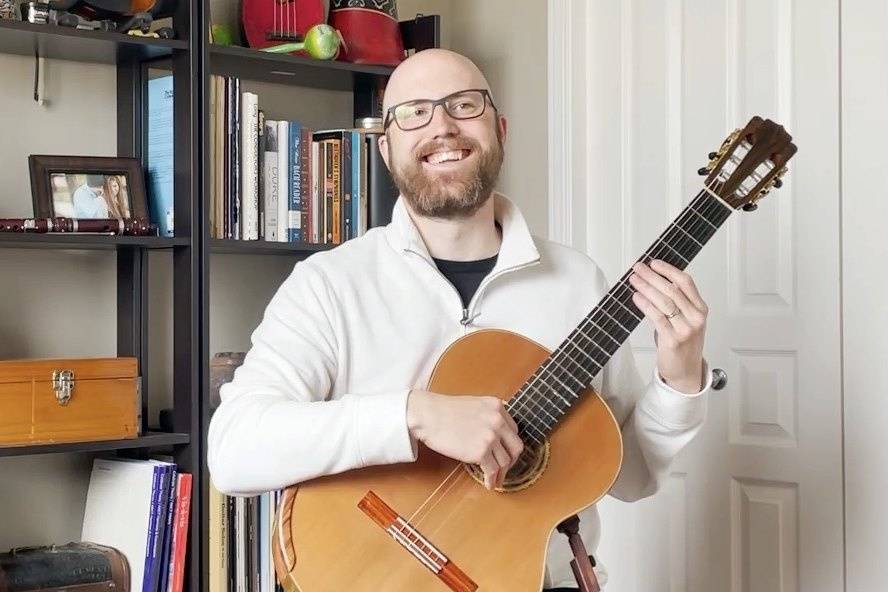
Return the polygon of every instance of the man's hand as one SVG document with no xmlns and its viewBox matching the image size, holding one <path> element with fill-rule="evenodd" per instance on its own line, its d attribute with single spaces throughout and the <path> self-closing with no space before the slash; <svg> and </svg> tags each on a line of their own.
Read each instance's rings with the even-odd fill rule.
<svg viewBox="0 0 888 592">
<path fill-rule="evenodd" d="M 661 260 L 652 260 L 650 267 L 638 262 L 633 267 L 634 274 L 628 280 L 637 291 L 633 296 L 633 302 L 653 324 L 657 332 L 657 367 L 661 377 L 670 387 L 687 394 L 696 394 L 702 387 L 703 360 L 702 356 L 708 307 L 701 297 L 692 278 L 688 274 Z"/>
<path fill-rule="evenodd" d="M 517 434 L 517 426 L 505 408 L 503 401 L 495 397 L 442 395 L 428 391 L 414 389 L 409 394 L 407 408 L 407 424 L 411 435 L 436 452 L 459 461 L 479 465 L 484 474 L 485 486 L 489 489 L 501 486 L 508 471 L 519 457 L 523 448 L 523 443 Z"/>
</svg>

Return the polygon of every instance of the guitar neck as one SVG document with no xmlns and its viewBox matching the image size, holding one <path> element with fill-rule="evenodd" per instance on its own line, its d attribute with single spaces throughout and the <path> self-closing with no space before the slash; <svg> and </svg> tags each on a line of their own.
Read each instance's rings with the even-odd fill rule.
<svg viewBox="0 0 888 592">
<path fill-rule="evenodd" d="M 509 401 L 508 408 L 519 427 L 521 433 L 541 443 L 619 348 L 628 338 L 644 317 L 632 300 L 634 289 L 627 280 L 633 272 L 631 266 L 594 308 L 537 370 L 517 394 Z M 637 261 L 648 263 L 654 259 L 661 259 L 680 269 L 685 269 L 731 214 L 734 210 L 704 188 L 653 243 Z"/>
</svg>

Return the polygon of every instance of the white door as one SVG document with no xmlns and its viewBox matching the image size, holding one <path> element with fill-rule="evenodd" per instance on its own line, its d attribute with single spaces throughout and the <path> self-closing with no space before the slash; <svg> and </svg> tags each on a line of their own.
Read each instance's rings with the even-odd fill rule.
<svg viewBox="0 0 888 592">
<path fill-rule="evenodd" d="M 597 0 L 569 8 L 571 23 L 549 23 L 568 32 L 571 39 L 559 49 L 571 64 L 549 72 L 555 81 L 573 90 L 571 113 L 580 124 L 563 131 L 552 117 L 550 134 L 568 133 L 561 156 L 573 155 L 573 210 L 585 216 L 585 227 L 553 220 L 553 229 L 568 228 L 567 238 L 599 260 L 611 280 L 618 277 L 653 241 L 702 185 L 695 172 L 729 132 L 757 113 L 785 125 L 799 148 L 783 188 L 767 196 L 755 213 L 735 212 L 689 268 L 711 309 L 705 354 L 711 365 L 727 371 L 728 387 L 710 394 L 709 417 L 699 437 L 678 458 L 669 479 L 655 497 L 630 505 L 609 498 L 601 503 L 603 531 L 599 554 L 610 574 L 609 592 L 835 592 L 843 589 L 843 540 L 839 274 L 838 5 L 837 0 Z M 653 333 L 645 322 L 631 341 L 644 373 L 654 365 Z"/>
</svg>

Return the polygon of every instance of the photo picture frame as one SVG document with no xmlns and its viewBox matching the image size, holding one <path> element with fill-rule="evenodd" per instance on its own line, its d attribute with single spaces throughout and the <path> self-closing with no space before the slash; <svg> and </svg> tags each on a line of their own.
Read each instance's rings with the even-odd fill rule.
<svg viewBox="0 0 888 592">
<path fill-rule="evenodd" d="M 34 217 L 63 217 L 79 219 L 116 218 L 127 220 L 137 218 L 148 219 L 147 197 L 143 170 L 139 159 L 126 157 L 69 156 L 59 155 L 30 155 L 29 160 Z"/>
</svg>

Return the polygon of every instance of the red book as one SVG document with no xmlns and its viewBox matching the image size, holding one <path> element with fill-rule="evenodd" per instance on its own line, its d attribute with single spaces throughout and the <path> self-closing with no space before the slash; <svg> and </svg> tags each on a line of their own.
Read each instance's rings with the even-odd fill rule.
<svg viewBox="0 0 888 592">
<path fill-rule="evenodd" d="M 168 592 L 182 592 L 184 581 L 184 572 L 185 556 L 188 538 L 188 526 L 189 522 L 192 479 L 192 475 L 188 473 L 179 473 L 176 491 L 176 506 L 173 521 L 174 526 L 171 553 L 171 559 L 169 571 Z"/>
</svg>

